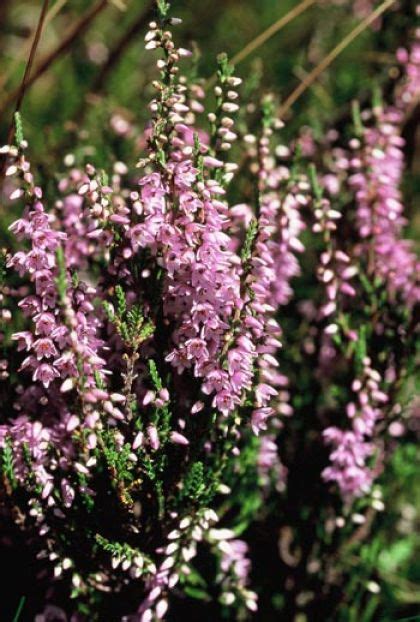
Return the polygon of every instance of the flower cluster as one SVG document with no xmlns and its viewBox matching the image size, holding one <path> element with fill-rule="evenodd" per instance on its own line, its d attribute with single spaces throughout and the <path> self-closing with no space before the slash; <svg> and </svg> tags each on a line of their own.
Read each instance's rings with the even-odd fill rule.
<svg viewBox="0 0 420 622">
<path fill-rule="evenodd" d="M 408 305 L 413 305 L 418 298 L 419 293 L 416 278 L 418 271 L 418 263 L 410 242 L 401 238 L 401 232 L 406 222 L 403 216 L 403 209 L 400 186 L 402 178 L 403 162 L 402 146 L 404 142 L 400 135 L 401 114 L 397 109 L 378 110 L 374 112 L 373 125 L 365 128 L 361 140 L 353 139 L 351 146 L 354 150 L 350 163 L 353 169 L 349 182 L 355 193 L 357 204 L 357 223 L 360 240 L 359 253 L 368 258 L 367 269 L 369 273 L 373 273 L 383 280 L 392 295 L 401 295 Z"/>
<path fill-rule="evenodd" d="M 327 428 L 324 432 L 324 438 L 327 444 L 332 446 L 333 450 L 330 455 L 331 465 L 323 471 L 323 478 L 328 482 L 335 482 L 344 498 L 350 500 L 369 491 L 375 475 L 376 468 L 374 463 L 370 466 L 369 461 L 378 449 L 372 441 L 375 436 L 375 428 L 378 422 L 383 416 L 382 406 L 388 402 L 388 397 L 381 389 L 381 376 L 376 370 L 371 368 L 371 360 L 366 357 L 363 361 L 363 367 L 361 376 L 353 381 L 351 388 L 357 400 L 347 403 L 346 412 L 351 424 L 351 429 L 343 431 L 336 427 Z"/>
<path fill-rule="evenodd" d="M 231 116 L 238 108 L 236 87 L 240 84 L 224 57 L 220 59 L 215 113 L 209 114 L 210 135 L 195 129 L 195 113 L 201 112 L 199 88 L 185 88 L 177 62 L 188 53 L 174 47 L 163 3 L 159 23 L 152 22 L 145 47 L 165 51 L 158 65 L 162 78 L 155 86 L 159 96 L 151 102 L 152 128 L 146 132 L 148 152 L 139 165 L 147 170 L 126 184 L 127 166 L 116 162 L 111 180 L 90 164 L 79 170 L 72 156 L 66 156 L 67 173 L 59 182 L 59 198 L 48 211 L 30 170 L 18 117 L 17 144 L 1 150 L 8 159 L 7 177 L 17 177 L 10 200 L 24 200 L 24 216 L 9 227 L 21 248 L 11 255 L 7 265 L 34 290 L 19 301 L 25 327 L 11 336 L 24 356 L 19 369 L 20 385 L 13 384 L 15 417 L 1 425 L 0 446 L 7 464 L 7 481 L 11 496 L 22 489 L 22 511 L 28 511 L 40 540 L 40 558 L 50 560 L 56 581 L 68 578 L 78 599 L 87 602 L 98 584 L 104 592 L 143 579 L 133 608 L 135 619 L 146 621 L 165 617 L 169 593 L 182 577 L 188 583 L 191 562 L 206 531 L 218 515 L 206 505 L 220 487 L 231 446 L 247 433 L 247 422 L 258 435 L 274 410 L 269 405 L 284 377 L 276 372 L 280 329 L 275 317 L 276 307 L 291 295 L 289 281 L 299 270 L 292 251 L 302 251 L 298 236 L 303 227 L 297 209 L 304 201 L 295 185 L 281 198 L 284 173 L 263 165 L 267 174 L 258 211 L 242 241 L 234 236 L 234 213 L 226 199 L 226 188 L 237 166 L 223 159 L 236 137 Z M 128 534 L 122 542 L 94 519 L 94 528 L 83 536 L 86 565 L 83 573 L 74 559 L 75 515 L 101 513 L 109 485 L 115 496 L 109 507 Z M 236 577 L 238 596 L 254 611 L 255 597 L 246 587 L 239 557 L 236 564 L 221 563 L 228 574 Z M 137 522 L 144 506 L 150 517 L 140 531 Z M 156 519 L 162 527 L 151 540 L 149 534 Z M 64 527 L 69 539 L 65 545 L 59 535 Z M 264 159 L 270 156 L 265 136 Z M 50 590 L 51 606 L 55 605 L 54 589 Z M 202 425 L 204 437 L 193 433 Z M 238 416 L 245 426 L 238 429 Z"/>
<path fill-rule="evenodd" d="M 397 60 L 402 64 L 403 70 L 403 81 L 398 87 L 396 93 L 396 104 L 397 108 L 404 112 L 413 107 L 418 103 L 420 88 L 420 28 L 415 31 L 415 40 L 409 49 L 401 48 L 397 52 Z M 420 9 L 417 5 L 417 14 L 420 15 Z"/>
<path fill-rule="evenodd" d="M 220 554 L 220 572 L 216 580 L 220 584 L 222 592 L 220 599 L 223 604 L 231 605 L 235 602 L 237 607 L 242 602 L 247 610 L 253 612 L 257 611 L 257 595 L 247 588 L 251 564 L 247 557 L 248 549 L 248 545 L 242 540 L 235 538 L 235 534 L 231 531 L 227 529 L 212 529 L 209 533 L 209 540 Z"/>
<path fill-rule="evenodd" d="M 20 368 L 32 370 L 34 381 L 38 381 L 47 389 L 55 379 L 66 380 L 81 376 L 88 389 L 96 388 L 95 373 L 103 380 L 105 361 L 97 354 L 102 344 L 96 335 L 97 322 L 92 301 L 96 290 L 80 282 L 69 288 L 67 272 L 59 272 L 66 267 L 60 264 L 60 252 L 66 241 L 66 234 L 53 228 L 53 217 L 46 212 L 42 200 L 42 190 L 34 184 L 30 166 L 23 153 L 16 154 L 11 147 L 9 155 L 16 158 L 6 171 L 6 175 L 20 174 L 23 185 L 12 192 L 11 198 L 16 199 L 23 196 L 28 203 L 23 217 L 12 224 L 9 228 L 19 241 L 28 240 L 30 244 L 30 251 L 17 251 L 10 259 L 7 265 L 14 268 L 21 276 L 27 274 L 34 285 L 34 293 L 23 298 L 19 303 L 24 315 L 32 319 L 34 330 L 15 333 L 12 338 L 18 342 L 18 349 L 29 353 Z"/>
<path fill-rule="evenodd" d="M 351 264 L 351 257 L 337 246 L 336 233 L 337 229 L 337 221 L 341 219 L 341 213 L 331 207 L 330 201 L 319 194 L 315 207 L 314 215 L 316 220 L 312 228 L 313 232 L 321 234 L 323 241 L 323 251 L 321 255 L 316 275 L 325 288 L 325 296 L 326 300 L 319 310 L 321 319 L 328 318 L 336 315 L 341 306 L 340 296 L 355 297 L 356 291 L 350 281 L 357 273 L 357 267 Z M 339 329 L 337 323 L 330 323 L 325 328 L 325 335 L 335 335 Z"/>
<path fill-rule="evenodd" d="M 364 287 L 369 289 L 369 279 L 373 282 L 372 293 L 379 286 L 385 286 L 390 303 L 394 308 L 400 300 L 407 309 L 417 304 L 419 299 L 419 264 L 410 241 L 401 237 L 405 224 L 403 200 L 401 187 L 404 167 L 404 140 L 401 136 L 404 113 L 412 104 L 419 91 L 418 72 L 416 57 L 417 44 L 415 41 L 411 54 L 399 52 L 399 60 L 406 63 L 406 74 L 397 89 L 395 106 L 378 106 L 371 111 L 360 112 L 356 109 L 356 128 L 359 135 L 351 140 L 349 156 L 344 150 L 336 150 L 339 155 L 338 167 L 349 176 L 345 181 L 353 194 L 355 203 L 355 242 L 351 254 L 360 267 L 350 264 L 341 274 L 352 278 L 360 271 L 364 271 Z M 382 371 L 372 368 L 372 361 L 366 353 L 365 333 L 346 326 L 346 341 L 354 351 L 356 369 L 362 365 L 350 389 L 358 395 L 358 405 L 351 401 L 345 406 L 350 428 L 342 430 L 335 426 L 324 429 L 324 441 L 334 448 L 330 455 L 331 464 L 323 472 L 324 480 L 336 482 L 344 498 L 350 500 L 367 492 L 378 474 L 383 441 L 378 431 L 378 422 L 385 417 L 384 405 L 390 400 L 382 388 L 387 386 L 388 392 L 396 384 L 398 374 L 392 361 L 386 367 L 378 360 Z M 323 309 L 325 316 L 337 310 L 336 295 L 338 278 L 334 269 L 324 268 L 323 263 L 331 261 L 331 252 L 321 256 L 320 278 L 326 282 L 331 279 L 332 291 L 327 288 L 329 301 Z M 382 335 L 389 319 L 384 317 L 381 321 L 372 323 L 372 334 Z M 344 282 L 344 291 L 352 297 L 361 295 L 353 285 Z M 351 262 L 348 255 L 338 249 L 336 257 L 345 264 Z M 325 331 L 334 335 L 340 330 L 335 322 L 327 327 Z M 319 231 L 328 229 L 328 223 L 323 226 L 321 222 L 315 225 Z M 361 356 L 357 354 L 357 342 L 361 343 Z M 324 234 L 324 241 L 328 244 L 330 236 Z M 388 332 L 396 329 L 388 327 Z"/>
</svg>

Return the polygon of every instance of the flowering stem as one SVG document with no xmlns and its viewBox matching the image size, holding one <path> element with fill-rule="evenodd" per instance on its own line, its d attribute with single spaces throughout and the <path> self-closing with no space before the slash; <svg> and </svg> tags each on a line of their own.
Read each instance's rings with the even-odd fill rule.
<svg viewBox="0 0 420 622">
<path fill-rule="evenodd" d="M 44 0 L 42 8 L 30 53 L 18 95 L 16 103 L 15 111 L 19 111 L 21 107 L 30 75 L 30 74 L 35 56 L 42 32 L 47 14 L 49 0 Z"/>
<path fill-rule="evenodd" d="M 23 59 L 27 58 L 31 48 L 28 46 L 23 46 L 22 50 L 20 55 L 15 57 L 13 64 L 11 64 L 8 71 L 3 74 L 0 78 L 0 88 L 1 90 L 8 81 L 9 81 L 10 77 L 14 75 Z M 67 4 L 68 0 L 58 0 L 49 10 L 45 18 L 44 23 L 44 28 L 51 22 L 66 4 Z"/>
<path fill-rule="evenodd" d="M 44 0 L 33 41 L 23 77 L 21 84 L 17 91 L 17 96 L 15 108 L 15 113 L 19 112 L 24 98 L 27 86 L 29 82 L 31 70 L 46 18 L 49 4 L 49 0 Z M 7 143 L 9 145 L 12 143 L 15 132 L 15 125 L 13 119 L 9 128 Z M 2 184 L 6 165 L 7 158 L 4 158 L 0 171 L 0 189 Z"/>
<path fill-rule="evenodd" d="M 109 6 L 108 0 L 99 0 L 97 3 L 90 7 L 82 17 L 74 25 L 62 39 L 58 46 L 42 58 L 35 68 L 34 72 L 26 79 L 25 91 L 37 81 L 50 67 L 58 58 L 68 51 L 74 42 L 90 25 L 100 12 Z M 19 97 L 20 87 L 7 96 L 0 105 L 0 118 L 10 105 Z"/>
</svg>

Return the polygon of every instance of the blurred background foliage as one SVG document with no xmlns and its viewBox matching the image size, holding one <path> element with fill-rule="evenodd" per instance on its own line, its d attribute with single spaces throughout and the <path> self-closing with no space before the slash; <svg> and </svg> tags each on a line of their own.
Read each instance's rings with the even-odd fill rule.
<svg viewBox="0 0 420 622">
<path fill-rule="evenodd" d="M 50 170 L 65 168 L 65 156 L 71 152 L 80 161 L 88 159 L 98 166 L 109 168 L 117 158 L 134 166 L 141 148 L 138 140 L 148 118 L 147 104 L 152 96 L 151 82 L 155 75 L 154 53 L 145 53 L 143 37 L 153 13 L 153 3 L 146 0 L 56 0 L 51 2 L 48 20 L 37 53 L 32 74 L 39 75 L 26 94 L 22 109 L 26 136 L 31 144 L 31 158 L 45 179 L 52 184 Z M 335 619 L 351 622 L 420 620 L 420 563 L 418 454 L 415 442 L 409 438 L 396 451 L 382 481 L 386 511 L 377 513 L 375 525 L 369 536 L 353 543 L 345 553 L 346 595 L 336 600 L 346 603 L 336 610 Z M 319 140 L 331 126 L 346 131 L 351 117 L 351 103 L 354 98 L 367 103 L 378 86 L 387 94 L 399 72 L 395 59 L 395 49 L 407 44 L 415 26 L 413 20 L 415 1 L 399 1 L 372 27 L 365 30 L 298 101 L 287 115 L 282 139 L 287 145 L 308 125 Z M 360 20 L 352 0 L 317 1 L 238 65 L 236 73 L 244 79 L 243 91 L 246 102 L 256 102 L 269 90 L 279 101 L 284 100 L 307 74 Z M 184 19 L 177 31 L 178 43 L 195 51 L 193 71 L 208 81 L 215 72 L 217 54 L 224 50 L 232 57 L 298 4 L 297 0 L 173 0 L 173 14 Z M 5 141 L 41 6 L 40 0 L 0 0 L 0 142 Z M 420 194 L 418 115 L 406 128 L 409 173 L 406 179 L 405 197 L 410 221 L 408 235 L 418 237 L 420 217 L 414 208 Z M 132 140 L 122 140 L 109 123 L 113 115 L 138 129 Z M 279 589 L 270 607 L 260 613 L 260 620 L 276 619 L 274 611 L 284 611 L 283 590 Z M 6 225 L 16 216 L 0 208 L 0 242 L 7 242 Z M 277 555 L 276 543 L 264 541 L 264 533 L 253 534 L 264 550 L 272 544 Z M 266 559 L 255 559 L 257 574 L 270 566 Z M 322 613 L 314 611 L 309 621 L 323 620 Z M 298 617 L 295 622 L 303 622 L 308 618 Z M 215 619 L 210 607 L 208 619 Z M 313 512 L 317 499 L 311 499 Z M 247 105 L 252 118 L 253 106 Z"/>
<path fill-rule="evenodd" d="M 110 111 L 118 109 L 129 118 L 141 124 L 147 119 L 147 101 L 152 92 L 149 84 L 156 74 L 152 53 L 144 54 L 143 34 L 153 13 L 151 0 L 57 0 L 50 3 L 50 15 L 38 49 L 35 69 L 70 37 L 71 42 L 59 52 L 25 97 L 24 113 L 26 132 L 38 160 L 43 162 L 63 155 L 62 143 L 74 147 L 76 136 L 82 127 L 98 149 L 96 157 L 104 163 L 111 157 L 106 149 L 99 149 L 107 139 L 107 117 Z M 366 29 L 338 58 L 333 65 L 296 104 L 291 122 L 287 124 L 285 135 L 295 135 L 296 129 L 307 123 L 321 135 L 327 123 L 330 127 L 347 116 L 349 103 L 354 98 L 368 99 L 375 85 L 387 85 L 397 71 L 394 50 L 405 43 L 407 35 L 413 27 L 415 0 L 397 4 L 372 28 Z M 248 81 L 247 88 L 257 92 L 274 91 L 280 99 L 285 98 L 314 65 L 355 26 L 359 18 L 353 6 L 358 3 L 347 0 L 323 0 L 315 3 L 238 65 L 238 73 Z M 196 70 L 200 77 L 208 78 L 216 71 L 216 55 L 224 50 L 231 58 L 257 36 L 299 4 L 296 0 L 215 0 L 211 2 L 196 0 L 173 0 L 173 12 L 184 20 L 177 30 L 179 42 L 196 51 Z M 33 0 L 2 0 L 0 7 L 0 121 L 3 133 L 10 121 L 10 96 L 20 85 L 41 3 Z"/>
</svg>

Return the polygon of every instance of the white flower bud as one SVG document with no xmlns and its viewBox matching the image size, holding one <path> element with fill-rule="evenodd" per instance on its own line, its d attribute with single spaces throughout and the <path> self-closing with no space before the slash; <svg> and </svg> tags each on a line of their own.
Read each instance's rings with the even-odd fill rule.
<svg viewBox="0 0 420 622">
<path fill-rule="evenodd" d="M 171 556 L 167 558 L 166 558 L 160 568 L 162 569 L 160 570 L 168 570 L 174 566 L 175 562 L 175 558 Z"/>
<path fill-rule="evenodd" d="M 191 525 L 191 519 L 190 517 L 186 517 L 181 520 L 179 527 L 183 530 L 187 528 Z"/>
<path fill-rule="evenodd" d="M 237 104 L 229 102 L 224 102 L 221 107 L 224 112 L 231 113 L 237 112 L 239 110 L 239 106 Z"/>
<path fill-rule="evenodd" d="M 230 86 L 235 87 L 239 86 L 242 82 L 242 79 L 238 77 L 232 76 L 227 79 L 227 82 Z"/>
</svg>

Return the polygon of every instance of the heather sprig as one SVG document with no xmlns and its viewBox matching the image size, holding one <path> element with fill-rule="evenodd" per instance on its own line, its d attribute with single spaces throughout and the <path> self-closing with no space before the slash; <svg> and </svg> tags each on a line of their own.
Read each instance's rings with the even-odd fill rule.
<svg viewBox="0 0 420 622">
<path fill-rule="evenodd" d="M 295 125 L 279 121 L 275 96 L 242 104 L 241 81 L 225 54 L 218 55 L 216 85 L 208 99 L 203 80 L 181 74 L 182 63 L 191 53 L 175 43 L 169 2 L 156 0 L 156 18 L 150 22 L 144 46 L 158 57 L 148 124 L 141 136 L 117 114 L 109 122 L 122 141 L 134 132 L 137 146 L 145 150 L 122 163 L 110 148 L 110 172 L 71 153 L 64 156 L 65 172 L 49 171 L 56 184 L 38 182 L 42 173 L 31 166 L 20 114 L 15 114 L 15 143 L 0 150 L 6 161 L 5 199 L 23 213 L 9 227 L 12 248 L 0 252 L 0 388 L 6 404 L 0 420 L 1 516 L 20 527 L 25 541 L 37 551 L 42 621 L 53 615 L 79 620 L 117 619 L 150 622 L 166 619 L 169 608 L 188 597 L 217 607 L 217 615 L 244 621 L 255 615 L 267 584 L 286 576 L 284 596 L 303 610 L 319 586 L 319 593 L 340 587 L 335 556 L 372 511 L 383 511 L 380 482 L 398 438 L 410 430 L 400 396 L 414 353 L 418 263 L 410 242 L 404 239 L 404 120 L 415 104 L 418 90 L 418 49 L 398 52 L 404 71 L 391 106 L 386 95 L 371 108 L 354 104 L 354 126 L 343 120 L 321 138 L 310 128 L 302 128 L 297 139 L 289 141 Z M 251 566 L 259 557 L 259 537 L 280 570 L 260 582 Z"/>
</svg>

